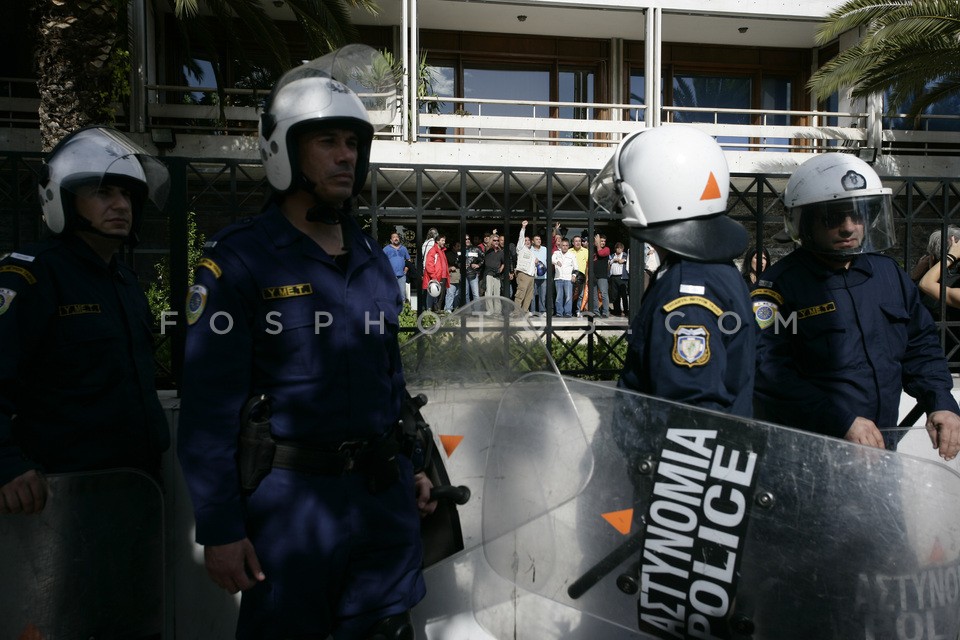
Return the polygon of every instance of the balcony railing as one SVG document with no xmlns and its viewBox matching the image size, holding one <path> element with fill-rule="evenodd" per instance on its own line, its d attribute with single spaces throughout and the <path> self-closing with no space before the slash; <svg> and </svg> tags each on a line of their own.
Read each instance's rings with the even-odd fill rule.
<svg viewBox="0 0 960 640">
<path fill-rule="evenodd" d="M 727 150 L 800 152 L 838 148 L 880 147 L 885 154 L 924 155 L 960 155 L 960 115 L 924 115 L 913 129 L 891 128 L 904 125 L 907 116 L 858 112 L 702 108 L 668 106 L 661 108 L 660 121 L 691 123 L 716 137 Z M 612 146 L 643 123 L 646 106 L 632 104 L 463 98 L 440 96 L 418 100 L 415 131 L 405 123 L 406 110 L 399 110 L 393 124 L 376 135 L 381 139 L 424 143 L 450 142 L 468 144 L 497 144 L 576 146 Z M 179 134 L 226 136 L 255 136 L 261 106 L 269 94 L 269 89 L 225 89 L 225 103 L 221 106 L 216 88 L 175 85 L 147 85 L 146 130 L 167 129 Z M 0 128 L 37 128 L 39 124 L 35 79 L 0 78 Z M 429 113 L 428 108 L 433 101 L 438 101 L 454 113 Z M 118 106 L 118 123 L 125 122 L 124 110 Z"/>
</svg>

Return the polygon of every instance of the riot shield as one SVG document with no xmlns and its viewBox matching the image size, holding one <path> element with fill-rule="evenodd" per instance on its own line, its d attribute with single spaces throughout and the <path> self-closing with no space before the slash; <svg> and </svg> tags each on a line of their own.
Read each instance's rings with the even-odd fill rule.
<svg viewBox="0 0 960 640">
<path fill-rule="evenodd" d="M 524 314 L 518 314 L 513 302 L 505 298 L 479 298 L 450 315 L 421 314 L 418 334 L 402 345 L 401 352 L 407 389 L 412 395 L 423 394 L 427 402 L 420 410 L 434 437 L 432 462 L 434 481 L 440 479 L 470 489 L 470 500 L 458 508 L 448 501 L 441 502 L 439 512 L 424 522 L 430 564 L 459 550 L 480 545 L 480 506 L 482 498 L 484 467 L 499 403 L 504 392 L 512 382 L 531 372 L 556 369 L 537 330 Z M 438 539 L 437 526 L 442 530 L 459 529 L 461 540 L 459 545 L 451 544 L 445 552 L 437 553 Z"/>
<path fill-rule="evenodd" d="M 917 458 L 631 393 L 606 385 L 567 379 L 551 374 L 531 374 L 511 385 L 501 399 L 485 471 L 482 520 L 483 556 L 495 578 L 477 569 L 472 601 L 478 621 L 496 637 L 587 639 L 601 637 L 805 639 L 957 638 L 960 622 L 960 475 L 948 467 Z M 551 601 L 564 615 L 561 622 L 540 615 L 517 619 L 512 630 L 497 629 L 491 612 L 508 607 L 518 596 Z M 498 579 L 514 589 L 491 588 Z"/>
<path fill-rule="evenodd" d="M 163 501 L 159 487 L 150 476 L 135 470 L 124 469 L 48 476 L 50 494 L 44 510 L 38 515 L 0 515 L 0 565 L 3 569 L 4 586 L 0 591 L 0 637 L 52 640 L 159 637 L 163 620 Z"/>
<path fill-rule="evenodd" d="M 445 478 L 450 484 L 467 487 L 472 495 L 467 503 L 459 506 L 441 501 L 435 514 L 423 520 L 427 597 L 412 612 L 419 636 L 432 640 L 473 640 L 490 637 L 489 632 L 476 623 L 486 590 L 498 593 L 515 587 L 495 574 L 483 558 L 481 543 L 481 509 L 486 462 L 500 401 L 510 384 L 532 371 L 557 371 L 543 344 L 539 329 L 517 313 L 512 302 L 504 298 L 480 298 L 447 317 L 426 313 L 420 317 L 421 331 L 401 347 L 407 389 L 412 395 L 423 394 L 428 402 L 420 410 L 432 433 L 434 442 L 433 467 L 441 471 L 433 478 Z M 481 615 L 504 624 L 515 617 L 516 608 L 495 608 Z M 537 602 L 552 606 L 548 600 L 536 597 Z"/>
</svg>

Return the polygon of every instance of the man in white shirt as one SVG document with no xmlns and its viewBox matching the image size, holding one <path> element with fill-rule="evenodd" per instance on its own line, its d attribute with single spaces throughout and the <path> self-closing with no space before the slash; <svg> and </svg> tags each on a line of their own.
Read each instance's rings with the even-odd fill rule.
<svg viewBox="0 0 960 640">
<path fill-rule="evenodd" d="M 552 254 L 552 262 L 555 268 L 555 285 L 557 289 L 554 312 L 557 317 L 572 317 L 572 301 L 573 281 L 576 276 L 576 257 L 570 249 L 570 243 L 566 238 L 560 241 L 560 248 Z"/>
<path fill-rule="evenodd" d="M 614 253 L 609 256 L 609 287 L 612 306 L 612 315 L 621 316 L 628 316 L 629 265 L 629 255 L 625 252 L 623 243 L 617 242 L 614 248 Z"/>
<path fill-rule="evenodd" d="M 531 248 L 531 240 L 525 236 L 525 231 L 529 221 L 523 220 L 521 226 L 517 246 L 517 261 L 515 272 L 516 291 L 514 301 L 517 305 L 517 313 L 522 314 L 529 312 L 533 294 L 534 279 L 536 272 L 533 252 Z"/>
</svg>

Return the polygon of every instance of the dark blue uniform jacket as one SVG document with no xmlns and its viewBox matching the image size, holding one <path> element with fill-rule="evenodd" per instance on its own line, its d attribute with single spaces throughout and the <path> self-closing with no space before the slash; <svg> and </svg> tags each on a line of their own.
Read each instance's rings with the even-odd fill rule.
<svg viewBox="0 0 960 640">
<path fill-rule="evenodd" d="M 917 399 L 926 412 L 945 409 L 957 412 L 957 404 L 951 394 L 952 381 L 931 314 L 922 306 L 919 290 L 894 260 L 885 256 L 868 254 L 856 257 L 848 269 L 832 270 L 818 261 L 812 254 L 800 248 L 765 270 L 752 294 L 755 311 L 762 328 L 758 351 L 757 402 L 758 417 L 832 436 L 843 437 L 857 415 L 870 419 L 881 429 L 896 427 L 902 389 Z"/>
<path fill-rule="evenodd" d="M 398 419 L 404 383 L 397 339 L 402 302 L 389 261 L 379 246 L 349 216 L 342 222 L 349 251 L 344 270 L 312 240 L 292 226 L 275 205 L 258 217 L 223 230 L 208 245 L 188 297 L 188 327 L 178 446 L 179 457 L 192 495 L 197 523 L 196 540 L 202 544 L 224 544 L 246 537 L 235 459 L 242 407 L 253 394 L 268 394 L 273 400 L 272 426 L 274 437 L 304 444 L 321 444 L 366 439 L 393 429 Z"/>
<path fill-rule="evenodd" d="M 67 234 L 21 250 L 0 261 L 0 399 L 0 485 L 32 468 L 54 473 L 130 466 L 155 473 L 159 470 L 159 454 L 169 446 L 169 430 L 156 393 L 150 311 L 134 272 L 115 260 L 106 265 L 81 239 Z"/>
<path fill-rule="evenodd" d="M 630 329 L 629 347 L 619 386 L 662 398 L 746 417 L 752 416 L 756 327 L 752 320 L 748 290 L 738 271 L 731 264 L 708 264 L 679 260 L 660 270 L 642 300 L 639 312 Z"/>
</svg>

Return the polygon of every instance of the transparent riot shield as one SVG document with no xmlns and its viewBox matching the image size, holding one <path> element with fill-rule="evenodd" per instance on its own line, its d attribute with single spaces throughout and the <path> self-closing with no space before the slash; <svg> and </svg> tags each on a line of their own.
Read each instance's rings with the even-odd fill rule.
<svg viewBox="0 0 960 640">
<path fill-rule="evenodd" d="M 780 640 L 822 638 L 956 639 L 960 622 L 960 475 L 948 467 L 917 458 L 626 392 L 609 385 L 567 379 L 551 374 L 532 374 L 511 385 L 501 399 L 485 470 L 482 515 L 483 559 L 492 571 L 474 570 L 473 605 L 478 622 L 497 638 L 744 638 Z M 514 601 L 535 601 L 546 615 L 515 616 L 512 630 L 498 622 L 496 611 L 517 610 Z"/>
<path fill-rule="evenodd" d="M 501 397 L 512 382 L 531 372 L 556 369 L 536 328 L 530 324 L 527 314 L 517 314 L 515 305 L 507 298 L 480 298 L 463 307 L 454 314 L 443 316 L 427 313 L 420 315 L 420 333 L 402 345 L 401 352 L 407 389 L 412 395 L 423 394 L 427 402 L 420 410 L 432 432 L 435 442 L 436 463 L 443 467 L 450 484 L 468 487 L 471 497 L 467 503 L 459 507 L 464 547 L 469 548 L 480 544 L 479 528 L 485 463 Z"/>
<path fill-rule="evenodd" d="M 541 339 L 540 331 L 505 298 L 481 298 L 458 310 L 455 314 L 440 316 L 428 312 L 420 316 L 420 332 L 401 346 L 407 390 L 413 395 L 423 394 L 427 402 L 420 410 L 432 433 L 434 442 L 434 466 L 440 467 L 446 482 L 469 489 L 470 499 L 461 506 L 442 500 L 436 513 L 422 521 L 428 597 L 412 611 L 419 638 L 471 640 L 491 637 L 476 623 L 474 611 L 478 589 L 509 590 L 514 586 L 495 574 L 483 558 L 481 544 L 481 505 L 483 501 L 483 477 L 500 401 L 510 384 L 533 371 L 556 371 Z"/>
<path fill-rule="evenodd" d="M 163 508 L 161 490 L 151 477 L 138 471 L 124 469 L 48 476 L 50 494 L 44 510 L 38 515 L 0 515 L 0 560 L 4 585 L 0 592 L 0 638 L 25 638 L 49 640 L 86 640 L 90 638 L 136 638 L 159 637 L 162 626 L 163 602 Z"/>
</svg>

